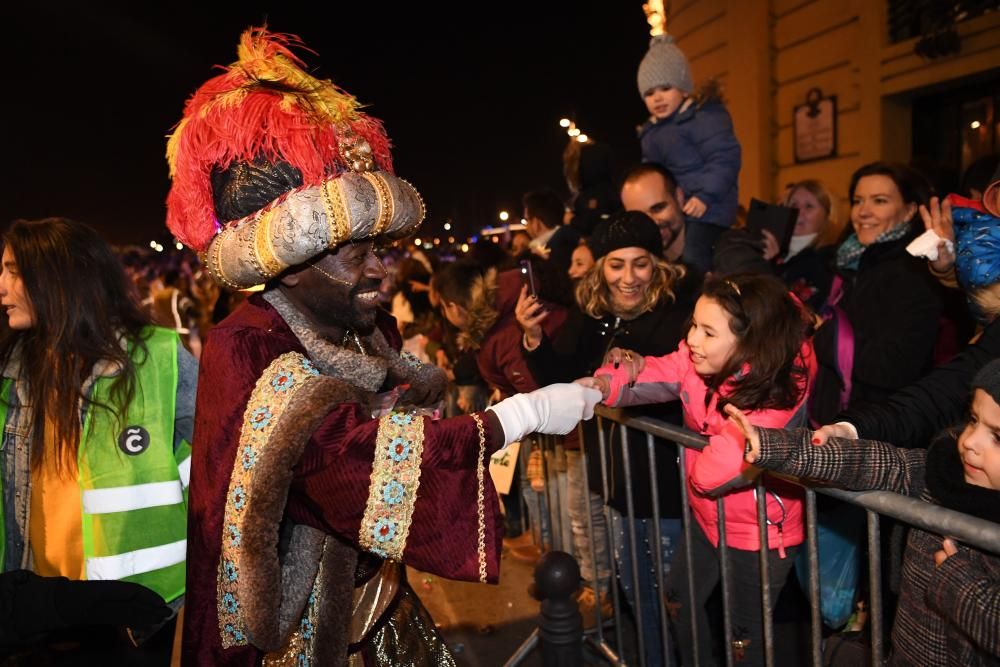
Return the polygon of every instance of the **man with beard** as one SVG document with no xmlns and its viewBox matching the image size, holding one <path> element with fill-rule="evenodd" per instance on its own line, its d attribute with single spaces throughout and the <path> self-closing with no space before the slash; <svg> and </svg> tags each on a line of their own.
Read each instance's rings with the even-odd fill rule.
<svg viewBox="0 0 1000 667">
<path fill-rule="evenodd" d="M 653 219 L 660 231 L 664 256 L 668 261 L 682 263 L 685 243 L 685 219 L 683 211 L 684 195 L 671 173 L 667 169 L 656 163 L 644 163 L 633 168 L 626 173 L 620 193 L 623 206 L 626 211 L 638 211 L 644 213 Z"/>
<path fill-rule="evenodd" d="M 232 289 L 265 286 L 212 331 L 202 357 L 191 471 L 187 602 L 183 654 L 185 664 L 215 665 L 454 664 L 450 653 L 406 581 L 403 563 L 450 578 L 494 583 L 498 578 L 501 532 L 498 499 L 486 469 L 491 453 L 530 432 L 565 433 L 592 410 L 599 397 L 577 385 L 557 385 L 508 399 L 486 411 L 448 420 L 435 420 L 427 407 L 440 399 L 446 385 L 442 371 L 399 354 L 400 340 L 394 320 L 378 307 L 378 285 L 385 275 L 377 244 L 412 234 L 424 217 L 423 203 L 412 186 L 392 174 L 388 140 L 379 122 L 360 112 L 358 101 L 332 84 L 305 73 L 290 48 L 298 39 L 253 28 L 242 35 L 238 62 L 200 87 L 167 146 L 173 182 L 168 199 L 168 226 L 181 241 L 199 251 L 212 277 Z"/>
</svg>

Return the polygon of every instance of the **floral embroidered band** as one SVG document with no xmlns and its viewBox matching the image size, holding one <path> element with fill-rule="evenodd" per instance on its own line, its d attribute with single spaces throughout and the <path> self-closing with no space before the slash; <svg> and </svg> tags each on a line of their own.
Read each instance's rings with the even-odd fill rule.
<svg viewBox="0 0 1000 667">
<path fill-rule="evenodd" d="M 221 555 L 219 566 L 217 590 L 218 617 L 223 647 L 241 646 L 250 642 L 245 621 L 240 610 L 240 570 L 243 529 L 253 502 L 254 475 L 259 462 L 267 452 L 267 444 L 279 425 L 283 413 L 300 390 L 319 377 L 319 371 L 300 353 L 286 353 L 273 361 L 258 380 L 245 410 L 237 456 L 232 469 L 224 516 Z M 305 624 L 312 615 L 313 596 L 310 597 L 302 627 L 303 634 L 312 635 L 312 627 Z"/>
<path fill-rule="evenodd" d="M 423 450 L 423 417 L 396 412 L 380 419 L 368 501 L 359 532 L 359 542 L 361 547 L 386 558 L 398 561 L 402 559 L 419 485 L 420 467 Z"/>
</svg>

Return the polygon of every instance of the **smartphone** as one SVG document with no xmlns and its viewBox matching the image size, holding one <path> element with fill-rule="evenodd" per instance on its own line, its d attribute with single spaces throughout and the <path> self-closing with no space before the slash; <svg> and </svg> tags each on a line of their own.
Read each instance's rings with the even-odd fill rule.
<svg viewBox="0 0 1000 667">
<path fill-rule="evenodd" d="M 750 204 L 746 221 L 746 227 L 749 232 L 762 236 L 760 232 L 765 229 L 771 232 L 779 243 L 781 257 L 787 254 L 789 245 L 798 216 L 798 210 L 794 208 L 767 203 L 753 198 Z"/>
<path fill-rule="evenodd" d="M 537 294 L 533 274 L 532 266 L 530 260 L 522 260 L 520 263 L 522 279 L 528 287 L 529 295 L 537 298 Z"/>
</svg>

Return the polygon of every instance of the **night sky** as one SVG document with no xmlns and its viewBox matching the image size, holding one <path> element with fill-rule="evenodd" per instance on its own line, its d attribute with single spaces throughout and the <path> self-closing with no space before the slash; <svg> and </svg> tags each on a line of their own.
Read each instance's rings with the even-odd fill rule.
<svg viewBox="0 0 1000 667">
<path fill-rule="evenodd" d="M 423 233 L 443 234 L 442 225 L 450 217 L 463 235 L 494 222 L 501 207 L 519 216 L 522 193 L 545 185 L 566 194 L 560 156 L 567 139 L 557 120 L 570 116 L 587 135 L 612 145 L 619 168 L 639 158 L 635 128 L 646 112 L 636 90 L 635 71 L 649 41 L 641 0 L 585 3 L 475 3 L 484 20 L 473 21 L 470 5 L 319 2 L 293 9 L 290 2 L 242 2 L 226 11 L 176 2 L 118 10 L 25 0 L 6 21 L 5 168 L 0 223 L 59 214 L 91 223 L 113 243 L 147 243 L 155 234 L 166 239 L 164 202 L 169 186 L 165 156 L 165 136 L 180 118 L 185 99 L 213 73 L 212 65 L 232 63 L 241 30 L 266 21 L 272 30 L 297 34 L 319 55 L 303 55 L 313 72 L 340 85 L 368 106 L 367 112 L 383 120 L 393 142 L 396 172 L 420 189 L 429 207 Z"/>
</svg>

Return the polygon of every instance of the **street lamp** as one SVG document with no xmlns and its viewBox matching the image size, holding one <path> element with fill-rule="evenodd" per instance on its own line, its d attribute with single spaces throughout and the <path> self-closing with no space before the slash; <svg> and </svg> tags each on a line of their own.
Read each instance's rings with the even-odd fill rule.
<svg viewBox="0 0 1000 667">
<path fill-rule="evenodd" d="M 502 210 L 499 214 L 499 219 L 504 222 L 506 222 L 509 218 L 509 214 L 506 210 Z"/>
</svg>

